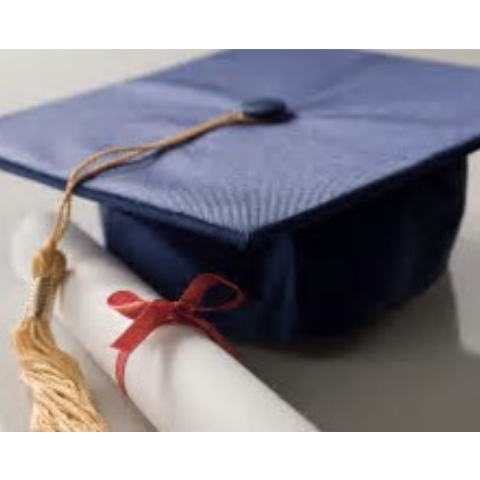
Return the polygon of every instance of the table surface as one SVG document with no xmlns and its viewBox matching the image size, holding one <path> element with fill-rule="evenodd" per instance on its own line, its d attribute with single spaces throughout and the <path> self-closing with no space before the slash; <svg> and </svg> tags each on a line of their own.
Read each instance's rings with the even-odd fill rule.
<svg viewBox="0 0 480 480">
<path fill-rule="evenodd" d="M 480 293 L 480 196 L 474 192 L 480 185 L 480 168 L 472 155 L 467 210 L 448 274 L 423 295 L 380 321 L 356 337 L 335 342 L 320 341 L 300 348 L 275 350 L 251 346 L 240 346 L 245 363 L 262 379 L 324 430 L 341 431 L 480 431 Z M 209 52 L 204 50 L 94 51 L 65 51 L 0 51 L 0 115 L 12 112 L 180 62 Z M 0 173 L 0 289 L 1 293 L 0 352 L 0 431 L 22 431 L 28 428 L 30 401 L 18 378 L 18 369 L 10 347 L 10 330 L 21 315 L 25 297 L 25 286 L 16 278 L 10 265 L 10 236 L 22 217 L 33 212 L 51 211 L 60 194 L 41 186 Z M 79 358 L 110 425 L 118 431 L 148 430 L 152 428 L 66 332 L 59 330 L 62 343 Z M 480 50 L 414 50 L 395 53 L 480 66 Z M 76 205 L 75 219 L 97 238 L 101 238 L 98 213 L 94 204 L 80 199 Z"/>
</svg>

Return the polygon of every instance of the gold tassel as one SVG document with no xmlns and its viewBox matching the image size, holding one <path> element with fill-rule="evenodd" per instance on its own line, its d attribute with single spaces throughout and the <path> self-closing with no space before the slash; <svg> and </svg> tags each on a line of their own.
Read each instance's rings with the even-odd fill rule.
<svg viewBox="0 0 480 480">
<path fill-rule="evenodd" d="M 23 369 L 22 378 L 33 394 L 33 410 L 30 430 L 40 432 L 79 432 L 83 431 L 96 432 L 106 431 L 107 427 L 105 422 L 95 409 L 78 363 L 56 345 L 51 329 L 50 320 L 56 291 L 66 273 L 66 257 L 52 245 L 42 250 L 33 263 L 34 286 L 25 317 L 13 332 L 13 344 Z"/>
</svg>

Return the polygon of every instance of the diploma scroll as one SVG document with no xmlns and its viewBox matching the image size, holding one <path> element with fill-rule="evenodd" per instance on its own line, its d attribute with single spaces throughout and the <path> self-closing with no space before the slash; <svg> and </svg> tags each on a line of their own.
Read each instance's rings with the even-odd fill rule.
<svg viewBox="0 0 480 480">
<path fill-rule="evenodd" d="M 315 427 L 294 409 L 203 333 L 194 328 L 181 325 L 167 325 L 155 330 L 130 357 L 125 374 L 125 380 L 130 398 L 157 429 L 164 431 L 316 431 Z M 69 259 L 69 274 L 62 287 L 57 316 L 105 371 L 116 381 L 115 368 L 118 352 L 110 346 L 131 325 L 129 320 L 109 307 L 107 300 L 112 293 L 119 290 L 131 290 L 143 298 L 156 299 L 159 295 L 77 227 L 72 227 L 62 245 Z M 50 228 L 52 221 L 50 216 L 28 218 L 24 221 L 15 234 L 12 248 L 13 259 L 16 270 L 22 278 L 29 279 L 29 260 Z"/>
</svg>

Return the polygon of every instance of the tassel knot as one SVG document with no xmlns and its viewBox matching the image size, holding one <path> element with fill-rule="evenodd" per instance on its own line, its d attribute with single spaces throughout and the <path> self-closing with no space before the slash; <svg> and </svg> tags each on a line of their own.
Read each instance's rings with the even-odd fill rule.
<svg viewBox="0 0 480 480">
<path fill-rule="evenodd" d="M 55 245 L 50 243 L 41 249 L 38 255 L 34 259 L 32 263 L 32 274 L 34 278 L 48 278 L 57 283 L 61 282 L 66 273 L 67 265 L 66 257 L 61 251 L 57 249 Z"/>
</svg>

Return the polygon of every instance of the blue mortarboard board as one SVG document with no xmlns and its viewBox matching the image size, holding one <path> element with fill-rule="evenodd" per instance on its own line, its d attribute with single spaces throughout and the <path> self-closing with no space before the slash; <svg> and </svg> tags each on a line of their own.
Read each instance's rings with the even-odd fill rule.
<svg viewBox="0 0 480 480">
<path fill-rule="evenodd" d="M 238 51 L 231 51 L 1 119 L 0 124 L 0 167 L 56 187 L 63 187 L 67 177 L 80 160 L 105 147 L 138 144 L 173 135 L 190 126 L 231 110 L 259 108 L 255 99 L 277 99 L 289 106 L 290 118 L 271 124 L 219 129 L 192 142 L 92 180 L 78 191 L 101 204 L 108 248 L 166 296 L 177 297 L 194 276 L 205 271 L 219 272 L 239 283 L 249 293 L 249 305 L 234 317 L 214 319 L 225 332 L 244 338 L 283 340 L 350 329 L 421 292 L 445 269 L 464 209 L 467 156 L 480 142 L 480 72 L 472 69 L 401 59 L 378 54 L 353 51 Z"/>
</svg>

